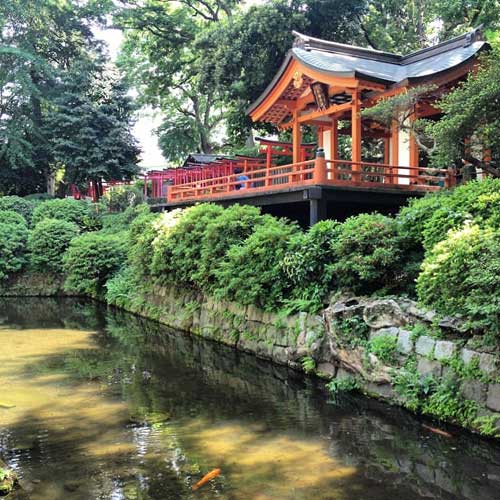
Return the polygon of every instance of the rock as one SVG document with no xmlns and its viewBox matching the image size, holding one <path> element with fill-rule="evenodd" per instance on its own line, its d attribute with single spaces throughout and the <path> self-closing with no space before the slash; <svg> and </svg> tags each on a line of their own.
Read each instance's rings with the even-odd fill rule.
<svg viewBox="0 0 500 500">
<path fill-rule="evenodd" d="M 487 391 L 487 385 L 478 380 L 464 380 L 460 386 L 460 393 L 465 399 L 475 401 L 482 404 L 486 401 Z"/>
<path fill-rule="evenodd" d="M 417 353 L 423 356 L 431 356 L 433 353 L 435 347 L 436 341 L 430 337 L 425 335 L 418 338 L 416 342 L 415 349 Z"/>
<path fill-rule="evenodd" d="M 364 384 L 364 388 L 367 393 L 383 399 L 392 399 L 394 396 L 394 391 L 392 385 L 388 383 L 384 384 L 378 384 L 371 382 L 367 382 L 369 383 Z"/>
<path fill-rule="evenodd" d="M 435 359 L 440 360 L 450 359 L 453 356 L 457 349 L 456 343 L 449 341 L 436 341 L 435 345 L 434 354 Z"/>
<path fill-rule="evenodd" d="M 490 354 L 484 353 L 479 353 L 479 367 L 484 373 L 489 374 L 496 372 L 497 366 L 498 356 Z"/>
<path fill-rule="evenodd" d="M 335 378 L 339 380 L 348 379 L 354 377 L 355 374 L 341 367 L 339 367 L 337 371 L 336 376 Z"/>
<path fill-rule="evenodd" d="M 463 331 L 463 320 L 457 317 L 445 316 L 439 323 L 440 328 L 451 333 L 459 333 Z"/>
<path fill-rule="evenodd" d="M 395 301 L 391 299 L 382 299 L 380 300 L 375 300 L 366 306 L 363 313 L 363 319 L 371 328 L 376 329 L 387 327 L 404 325 L 406 323 L 403 311 Z"/>
<path fill-rule="evenodd" d="M 397 349 L 400 353 L 406 354 L 410 354 L 413 350 L 414 346 L 414 342 L 411 338 L 411 332 L 404 330 L 400 329 L 398 334 Z"/>
<path fill-rule="evenodd" d="M 486 405 L 488 408 L 496 412 L 500 412 L 500 383 L 493 383 L 488 385 L 488 391 Z"/>
<path fill-rule="evenodd" d="M 274 346 L 272 350 L 272 357 L 273 361 L 280 364 L 287 365 L 290 357 L 290 353 L 288 348 L 283 347 L 279 346 Z"/>
<path fill-rule="evenodd" d="M 442 372 L 442 366 L 439 362 L 431 360 L 424 357 L 419 357 L 417 365 L 417 370 L 422 377 L 425 377 L 430 375 L 436 377 L 440 377 Z"/>
<path fill-rule="evenodd" d="M 317 364 L 317 372 L 321 374 L 323 374 L 331 378 L 335 377 L 337 371 L 337 367 L 331 363 L 325 362 Z"/>
</svg>

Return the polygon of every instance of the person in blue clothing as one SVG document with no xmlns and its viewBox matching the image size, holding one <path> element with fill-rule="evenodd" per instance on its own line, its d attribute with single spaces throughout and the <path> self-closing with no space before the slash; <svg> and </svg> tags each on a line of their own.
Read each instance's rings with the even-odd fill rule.
<svg viewBox="0 0 500 500">
<path fill-rule="evenodd" d="M 249 181 L 249 177 L 243 173 L 243 169 L 238 167 L 234 169 L 234 174 L 237 175 L 236 180 L 241 182 L 241 184 L 235 184 L 235 189 L 238 190 L 245 189 L 249 186 L 247 182 L 245 181 Z"/>
</svg>

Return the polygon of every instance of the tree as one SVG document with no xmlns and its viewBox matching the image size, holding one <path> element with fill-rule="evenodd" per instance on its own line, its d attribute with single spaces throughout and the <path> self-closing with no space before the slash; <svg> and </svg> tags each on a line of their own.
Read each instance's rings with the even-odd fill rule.
<svg viewBox="0 0 500 500">
<path fill-rule="evenodd" d="M 125 8 L 115 19 L 115 24 L 125 30 L 126 36 L 119 61 L 120 66 L 126 71 L 129 81 L 138 91 L 140 102 L 162 110 L 167 119 L 159 129 L 160 143 L 166 157 L 171 160 L 178 161 L 188 152 L 196 151 L 210 154 L 217 148 L 216 137 L 222 117 L 220 100 L 218 95 L 201 82 L 197 53 L 193 51 L 193 44 L 196 37 L 209 24 L 218 22 L 231 15 L 231 8 L 236 3 L 232 1 L 203 1 L 165 2 L 157 0 L 149 0 L 138 6 Z"/>
<path fill-rule="evenodd" d="M 100 49 L 94 38 L 90 28 L 91 24 L 101 20 L 109 5 L 108 1 L 81 3 L 63 1 L 3 0 L 0 5 L 0 191 L 18 194 L 44 190 L 53 170 L 53 158 L 51 145 L 45 135 L 47 115 L 50 111 L 55 81 L 77 61 Z"/>
<path fill-rule="evenodd" d="M 490 167 L 497 177 L 500 173 L 498 168 L 500 159 L 500 47 L 495 47 L 491 53 L 482 57 L 480 67 L 476 72 L 469 74 L 468 78 L 453 91 L 443 97 L 438 104 L 445 115 L 437 122 L 429 125 L 427 131 L 434 139 L 436 143 L 436 150 L 433 157 L 434 162 L 440 165 L 446 166 L 459 159 L 464 157 L 466 147 L 476 152 L 476 159 L 483 161 L 485 150 L 490 150 L 493 164 L 483 166 Z"/>
<path fill-rule="evenodd" d="M 494 30 L 499 28 L 500 13 L 497 0 L 370 0 L 366 14 L 360 17 L 361 32 L 363 36 L 362 42 L 376 49 L 401 53 L 407 53 L 465 32 L 482 24 L 488 29 Z"/>
<path fill-rule="evenodd" d="M 53 145 L 54 160 L 65 172 L 65 181 L 84 188 L 90 180 L 97 186 L 104 180 L 116 180 L 131 179 L 138 171 L 138 155 L 140 151 L 131 131 L 133 123 L 132 114 L 135 109 L 130 98 L 126 94 L 126 89 L 112 73 L 97 62 L 90 67 L 86 65 L 79 65 L 66 74 L 58 90 L 58 96 L 54 100 L 54 108 L 47 121 L 47 132 Z"/>
</svg>

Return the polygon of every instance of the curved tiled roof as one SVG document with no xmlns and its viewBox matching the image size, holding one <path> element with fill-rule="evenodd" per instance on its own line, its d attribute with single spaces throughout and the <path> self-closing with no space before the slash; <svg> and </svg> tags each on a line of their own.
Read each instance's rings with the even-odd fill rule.
<svg viewBox="0 0 500 500">
<path fill-rule="evenodd" d="M 350 77 L 371 80 L 390 85 L 406 81 L 412 83 L 449 71 L 460 66 L 475 57 L 484 48 L 489 45 L 483 40 L 481 26 L 465 34 L 433 46 L 406 55 L 402 55 L 327 41 L 311 37 L 295 32 L 295 42 L 276 75 L 258 99 L 248 108 L 247 112 L 251 113 L 274 87 L 288 66 L 291 60 L 295 59 L 307 67 L 328 75 L 342 77 Z"/>
</svg>

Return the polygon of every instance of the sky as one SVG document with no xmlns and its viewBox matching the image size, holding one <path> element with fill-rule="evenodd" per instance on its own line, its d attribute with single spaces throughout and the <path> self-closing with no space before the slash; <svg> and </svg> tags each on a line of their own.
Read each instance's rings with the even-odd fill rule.
<svg viewBox="0 0 500 500">
<path fill-rule="evenodd" d="M 140 166 L 147 169 L 167 166 L 167 161 L 163 156 L 157 142 L 157 137 L 153 130 L 161 124 L 161 116 L 150 109 L 143 109 L 138 114 L 138 118 L 133 131 L 135 136 L 139 142 L 142 152 Z M 112 60 L 116 59 L 123 37 L 121 30 L 109 29 L 103 30 L 97 29 L 94 32 L 96 37 L 107 43 Z"/>
</svg>

